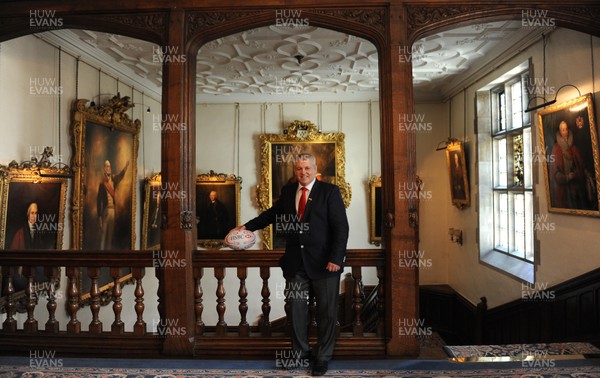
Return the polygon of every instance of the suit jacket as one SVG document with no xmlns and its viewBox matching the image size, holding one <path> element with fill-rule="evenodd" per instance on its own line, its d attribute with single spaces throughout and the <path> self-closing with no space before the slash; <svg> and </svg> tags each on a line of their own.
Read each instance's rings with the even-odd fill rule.
<svg viewBox="0 0 600 378">
<path fill-rule="evenodd" d="M 283 271 L 285 277 L 293 277 L 302 265 L 310 279 L 319 279 L 341 274 L 342 270 L 335 272 L 327 272 L 326 267 L 329 261 L 342 267 L 345 259 L 349 228 L 346 212 L 339 188 L 335 185 L 319 181 L 315 181 L 308 198 L 302 222 L 298 220 L 296 213 L 296 192 L 299 184 L 289 184 L 283 187 L 278 201 L 269 209 L 245 224 L 247 230 L 253 231 L 264 228 L 270 224 L 274 224 L 276 228 L 286 230 L 286 247 L 285 252 L 279 263 Z"/>
</svg>

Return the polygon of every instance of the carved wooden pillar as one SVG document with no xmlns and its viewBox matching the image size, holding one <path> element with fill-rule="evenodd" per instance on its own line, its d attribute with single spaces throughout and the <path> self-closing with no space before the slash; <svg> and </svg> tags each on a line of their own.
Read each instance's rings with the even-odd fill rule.
<svg viewBox="0 0 600 378">
<path fill-rule="evenodd" d="M 401 5 L 391 5 L 390 10 L 390 46 L 382 51 L 383 68 L 382 85 L 382 175 L 384 214 L 384 232 L 385 248 L 387 252 L 385 300 L 386 308 L 386 333 L 388 337 L 387 352 L 389 356 L 415 356 L 419 354 L 419 343 L 415 337 L 400 336 L 399 325 L 418 318 L 418 268 L 405 268 L 399 264 L 399 256 L 405 251 L 412 251 L 418 248 L 416 239 L 415 228 L 411 227 L 411 203 L 404 199 L 411 196 L 399 196 L 399 189 L 412 186 L 404 184 L 414 183 L 416 169 L 415 132 L 399 128 L 400 117 L 408 117 L 414 112 L 412 81 L 412 67 L 409 53 L 412 47 L 408 40 L 406 9 Z"/>
<path fill-rule="evenodd" d="M 173 188 L 181 192 L 176 195 L 166 196 L 161 200 L 162 220 L 161 247 L 162 251 L 175 251 L 178 261 L 171 264 L 160 264 L 161 292 L 161 302 L 164 319 L 160 319 L 163 324 L 178 324 L 181 328 L 185 327 L 186 332 L 166 332 L 163 345 L 163 353 L 170 355 L 193 355 L 195 329 L 194 302 L 194 281 L 192 265 L 192 254 L 196 247 L 196 231 L 193 204 L 195 196 L 195 133 L 193 101 L 194 79 L 189 73 L 190 67 L 195 64 L 195 57 L 186 56 L 185 11 L 178 9 L 172 9 L 169 18 L 167 40 L 163 50 L 169 52 L 163 56 L 163 76 L 161 142 L 161 173 L 164 187 Z"/>
</svg>

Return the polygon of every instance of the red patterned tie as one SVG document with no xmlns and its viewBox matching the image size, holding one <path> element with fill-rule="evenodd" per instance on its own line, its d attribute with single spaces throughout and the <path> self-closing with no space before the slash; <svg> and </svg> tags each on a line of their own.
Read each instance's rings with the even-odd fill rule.
<svg viewBox="0 0 600 378">
<path fill-rule="evenodd" d="M 301 187 L 302 192 L 298 205 L 298 216 L 300 221 L 301 221 L 303 217 L 307 199 L 306 196 L 306 192 L 309 190 L 305 187 Z"/>
</svg>

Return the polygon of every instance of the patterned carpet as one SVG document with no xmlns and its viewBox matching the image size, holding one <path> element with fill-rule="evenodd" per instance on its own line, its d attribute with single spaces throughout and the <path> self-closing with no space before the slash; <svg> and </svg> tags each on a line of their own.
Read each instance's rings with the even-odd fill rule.
<svg viewBox="0 0 600 378">
<path fill-rule="evenodd" d="M 445 346 L 443 347 L 450 357 L 457 358 L 484 357 L 513 357 L 526 358 L 530 356 L 541 358 L 552 356 L 565 355 L 584 355 L 589 354 L 596 355 L 600 354 L 600 349 L 589 343 L 577 342 L 569 342 L 565 343 L 549 343 L 527 344 L 486 345 Z"/>
<path fill-rule="evenodd" d="M 291 372 L 274 369 L 272 361 L 216 361 L 182 360 L 126 360 L 104 359 L 69 359 L 47 360 L 44 367 L 29 367 L 32 363 L 31 359 L 0 357 L 0 378 L 14 377 L 37 378 L 175 378 L 210 377 L 237 378 L 281 377 L 306 377 L 311 375 L 307 369 L 299 369 Z M 544 366 L 526 366 L 522 362 L 492 363 L 460 363 L 444 360 L 427 361 L 409 360 L 341 361 L 332 361 L 327 377 L 367 378 L 378 377 L 386 378 L 391 377 L 423 378 L 446 377 L 508 377 L 565 378 L 600 377 L 600 359 L 558 360 Z M 7 360 L 16 360 L 9 364 Z M 37 366 L 40 361 L 34 361 Z"/>
</svg>

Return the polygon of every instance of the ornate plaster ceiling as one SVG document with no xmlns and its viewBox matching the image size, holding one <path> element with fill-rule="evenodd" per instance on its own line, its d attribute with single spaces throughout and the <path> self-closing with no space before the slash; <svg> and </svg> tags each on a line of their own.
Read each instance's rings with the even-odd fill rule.
<svg viewBox="0 0 600 378">
<path fill-rule="evenodd" d="M 197 56 L 197 102 L 329 101 L 372 100 L 379 98 L 378 56 L 375 46 L 365 39 L 326 29 L 308 26 L 282 27 L 274 25 L 246 31 L 212 41 L 202 47 Z M 416 100 L 440 100 L 449 95 L 451 90 L 470 73 L 495 59 L 531 33 L 517 21 L 496 21 L 467 26 L 439 32 L 417 41 L 410 50 L 400 47 L 397 59 L 412 59 Z M 187 59 L 181 52 L 168 47 L 162 48 L 147 42 L 119 35 L 81 30 L 60 30 L 51 32 L 53 41 L 84 52 L 121 75 L 125 74 L 160 95 L 162 82 L 162 63 L 166 60 L 172 64 L 178 64 Z"/>
</svg>

